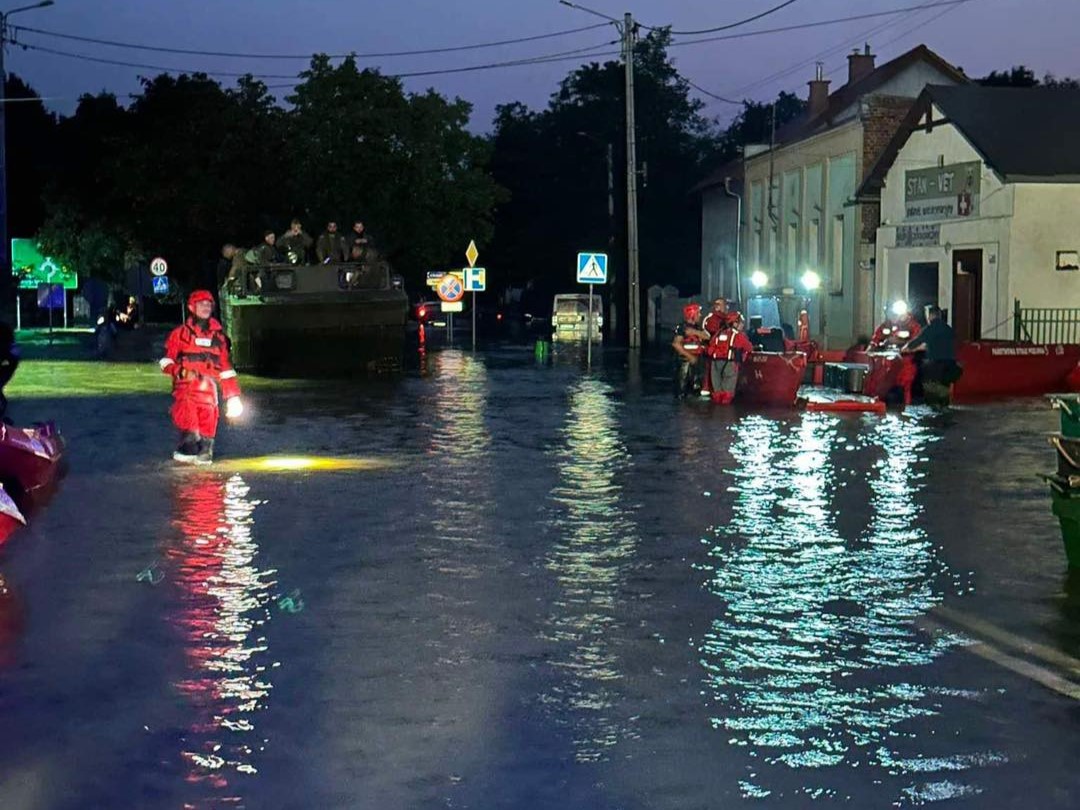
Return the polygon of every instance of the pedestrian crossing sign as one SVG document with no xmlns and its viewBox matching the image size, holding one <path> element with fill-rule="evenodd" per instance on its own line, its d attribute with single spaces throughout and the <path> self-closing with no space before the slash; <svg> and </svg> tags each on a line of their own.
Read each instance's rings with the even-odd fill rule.
<svg viewBox="0 0 1080 810">
<path fill-rule="evenodd" d="M 577 279 L 578 283 L 595 284 L 605 284 L 607 277 L 608 255 L 601 253 L 579 253 L 577 257 Z"/>
</svg>

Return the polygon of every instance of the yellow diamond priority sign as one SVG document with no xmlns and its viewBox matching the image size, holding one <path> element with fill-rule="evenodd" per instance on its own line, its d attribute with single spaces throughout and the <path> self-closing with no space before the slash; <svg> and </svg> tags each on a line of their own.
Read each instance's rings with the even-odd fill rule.
<svg viewBox="0 0 1080 810">
<path fill-rule="evenodd" d="M 474 240 L 471 240 L 465 254 L 470 267 L 474 267 L 479 254 Z"/>
</svg>

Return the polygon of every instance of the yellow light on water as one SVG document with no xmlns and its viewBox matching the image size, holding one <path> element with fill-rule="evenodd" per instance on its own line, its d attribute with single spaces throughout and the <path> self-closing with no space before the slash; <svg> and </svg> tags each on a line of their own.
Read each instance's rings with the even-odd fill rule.
<svg viewBox="0 0 1080 810">
<path fill-rule="evenodd" d="M 214 464 L 214 469 L 226 472 L 260 473 L 346 471 L 360 471 L 385 469 L 394 466 L 393 462 L 385 459 L 373 458 L 345 457 L 287 456 L 283 455 L 236 459 L 226 459 Z"/>
</svg>

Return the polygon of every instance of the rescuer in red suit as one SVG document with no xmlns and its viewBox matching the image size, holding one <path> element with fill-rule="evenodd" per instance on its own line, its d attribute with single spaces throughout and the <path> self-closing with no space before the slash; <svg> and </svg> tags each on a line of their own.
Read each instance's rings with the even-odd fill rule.
<svg viewBox="0 0 1080 810">
<path fill-rule="evenodd" d="M 886 320 L 877 327 L 870 341 L 869 350 L 874 351 L 883 349 L 889 346 L 902 346 L 919 334 L 921 327 L 909 311 L 904 310 L 902 314 Z"/>
<path fill-rule="evenodd" d="M 228 341 L 220 323 L 212 317 L 214 302 L 211 293 L 205 290 L 196 290 L 188 299 L 189 319 L 170 334 L 165 345 L 165 357 L 160 361 L 161 371 L 173 377 L 173 403 L 170 414 L 174 423 L 181 433 L 180 443 L 173 456 L 175 460 L 184 463 L 211 464 L 219 415 L 219 391 L 226 401 L 226 416 L 233 419 L 241 415 L 243 409 L 236 374 L 230 361 Z"/>
<path fill-rule="evenodd" d="M 676 373 L 676 395 L 682 397 L 693 394 L 700 381 L 698 370 L 700 359 L 709 336 L 701 327 L 701 308 L 699 304 L 692 302 L 683 307 L 683 323 L 676 326 L 671 348 L 676 352 L 678 365 Z"/>
<path fill-rule="evenodd" d="M 740 365 L 753 350 L 753 346 L 748 337 L 742 330 L 742 316 L 738 313 L 732 313 L 726 325 L 710 341 L 707 352 L 711 359 L 713 388 L 711 396 L 713 402 L 719 404 L 729 404 L 733 401 L 737 384 Z"/>
</svg>

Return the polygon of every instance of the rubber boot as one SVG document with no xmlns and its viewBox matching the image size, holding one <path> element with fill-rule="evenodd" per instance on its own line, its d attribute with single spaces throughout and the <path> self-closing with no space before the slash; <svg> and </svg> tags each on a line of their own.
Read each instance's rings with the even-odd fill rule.
<svg viewBox="0 0 1080 810">
<path fill-rule="evenodd" d="M 210 438 L 203 438 L 199 444 L 198 452 L 194 463 L 198 465 L 210 465 L 213 461 L 213 455 L 214 439 Z"/>
<path fill-rule="evenodd" d="M 173 455 L 174 460 L 181 463 L 195 463 L 200 450 L 200 438 L 199 434 L 190 432 L 185 432 L 181 434 L 181 441 Z"/>
</svg>

